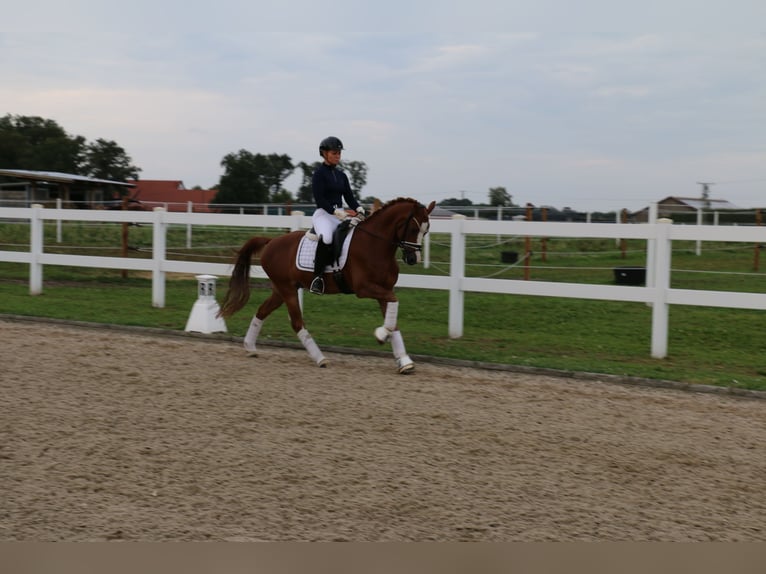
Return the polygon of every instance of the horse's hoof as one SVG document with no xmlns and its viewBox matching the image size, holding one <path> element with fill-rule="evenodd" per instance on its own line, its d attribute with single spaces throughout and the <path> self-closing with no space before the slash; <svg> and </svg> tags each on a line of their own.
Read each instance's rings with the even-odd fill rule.
<svg viewBox="0 0 766 574">
<path fill-rule="evenodd" d="M 249 357 L 257 357 L 258 355 L 256 350 L 249 350 L 247 351 L 246 352 L 246 356 Z"/>
<path fill-rule="evenodd" d="M 323 358 L 316 364 L 320 367 L 318 368 L 326 368 L 328 363 L 328 361 L 327 360 Z"/>
<path fill-rule="evenodd" d="M 409 374 L 413 372 L 415 367 L 414 362 L 409 358 L 410 357 L 406 355 L 396 360 L 399 374 Z"/>
</svg>

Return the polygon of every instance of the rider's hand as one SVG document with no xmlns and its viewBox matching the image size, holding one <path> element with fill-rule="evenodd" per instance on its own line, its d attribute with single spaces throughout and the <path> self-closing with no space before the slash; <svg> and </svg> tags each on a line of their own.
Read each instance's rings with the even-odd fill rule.
<svg viewBox="0 0 766 574">
<path fill-rule="evenodd" d="M 333 215 L 341 221 L 347 218 L 348 216 L 347 212 L 343 209 L 342 208 L 338 208 L 334 210 Z"/>
<path fill-rule="evenodd" d="M 366 213 L 364 207 L 360 205 L 356 208 L 355 212 L 356 211 L 355 217 L 359 219 L 359 220 L 363 220 L 366 216 Z"/>
</svg>

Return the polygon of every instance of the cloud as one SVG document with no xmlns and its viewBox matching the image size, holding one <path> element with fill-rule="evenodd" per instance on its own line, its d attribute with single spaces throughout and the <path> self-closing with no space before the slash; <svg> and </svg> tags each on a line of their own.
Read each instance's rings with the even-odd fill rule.
<svg viewBox="0 0 766 574">
<path fill-rule="evenodd" d="M 650 87 L 644 86 L 603 86 L 596 89 L 592 92 L 595 96 L 608 98 L 611 97 L 620 97 L 641 98 L 645 97 L 651 93 Z"/>
<path fill-rule="evenodd" d="M 258 153 L 287 153 L 296 161 L 314 161 L 319 140 L 330 133 L 344 139 L 349 157 L 369 165 L 368 194 L 403 194 L 440 200 L 465 191 L 473 201 L 485 201 L 488 187 L 506 186 L 518 201 L 577 207 L 603 202 L 646 204 L 658 195 L 695 193 L 695 180 L 756 180 L 765 176 L 763 156 L 766 115 L 765 3 L 752 0 L 712 3 L 648 0 L 636 6 L 604 1 L 520 3 L 490 0 L 450 6 L 434 1 L 369 4 L 341 0 L 330 5 L 300 0 L 264 4 L 232 0 L 210 4 L 137 0 L 125 5 L 93 0 L 39 0 L 5 6 L 0 42 L 2 113 L 37 115 L 58 121 L 69 133 L 114 140 L 124 147 L 149 178 L 183 179 L 188 185 L 217 183 L 222 156 L 242 148 Z M 762 203 L 763 184 L 740 184 L 736 193 Z"/>
</svg>

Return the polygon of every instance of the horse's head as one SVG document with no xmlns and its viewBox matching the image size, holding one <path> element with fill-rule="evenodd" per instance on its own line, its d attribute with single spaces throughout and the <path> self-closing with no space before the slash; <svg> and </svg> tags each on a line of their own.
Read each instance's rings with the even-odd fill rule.
<svg viewBox="0 0 766 574">
<path fill-rule="evenodd" d="M 413 199 L 407 198 L 398 198 L 390 201 L 372 213 L 359 227 L 372 236 L 382 240 L 390 241 L 391 245 L 401 248 L 403 252 L 403 261 L 409 265 L 414 265 L 422 260 L 421 252 L 423 239 L 429 229 L 429 215 L 435 206 L 435 201 L 426 207 Z"/>
<path fill-rule="evenodd" d="M 422 243 L 425 236 L 428 232 L 430 224 L 429 220 L 429 216 L 435 205 L 435 201 L 432 201 L 427 207 L 411 199 L 409 206 L 403 211 L 407 214 L 396 227 L 396 240 L 403 253 L 403 261 L 408 265 L 413 265 L 422 261 Z"/>
<path fill-rule="evenodd" d="M 413 265 L 422 261 L 422 242 L 430 227 L 429 215 L 435 206 L 435 201 L 432 201 L 427 207 L 419 203 L 414 204 L 412 211 L 406 221 L 404 227 L 403 238 L 399 241 L 399 245 L 402 249 L 404 262 L 408 265 Z"/>
</svg>

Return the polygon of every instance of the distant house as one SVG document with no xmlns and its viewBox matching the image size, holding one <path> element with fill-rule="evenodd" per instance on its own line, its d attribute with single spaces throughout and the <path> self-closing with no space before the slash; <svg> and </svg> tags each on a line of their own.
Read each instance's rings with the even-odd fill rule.
<svg viewBox="0 0 766 574">
<path fill-rule="evenodd" d="M 192 202 L 192 211 L 197 212 L 210 212 L 208 204 L 212 202 L 218 190 L 186 189 L 182 181 L 178 180 L 129 180 L 135 187 L 132 198 L 151 208 L 156 207 L 164 207 L 167 211 L 176 212 L 184 212 L 188 210 L 188 203 Z"/>
<path fill-rule="evenodd" d="M 431 219 L 452 219 L 458 212 L 453 211 L 437 206 L 436 205 L 428 217 Z"/>
<path fill-rule="evenodd" d="M 658 217 L 668 217 L 672 218 L 673 214 L 686 213 L 695 213 L 700 209 L 707 212 L 719 210 L 735 210 L 742 209 L 726 200 L 718 199 L 704 199 L 700 197 L 691 198 L 687 197 L 669 196 L 657 202 L 658 213 Z M 649 207 L 647 207 L 633 213 L 633 219 L 637 222 L 644 222 L 648 221 Z"/>
<path fill-rule="evenodd" d="M 49 207 L 54 206 L 59 199 L 65 208 L 89 208 L 102 205 L 119 189 L 124 193 L 130 194 L 134 184 L 128 182 L 108 180 L 60 172 L 13 169 L 0 169 L 0 178 L 7 181 L 0 182 L 0 205 L 17 206 L 26 206 L 36 202 Z"/>
</svg>

